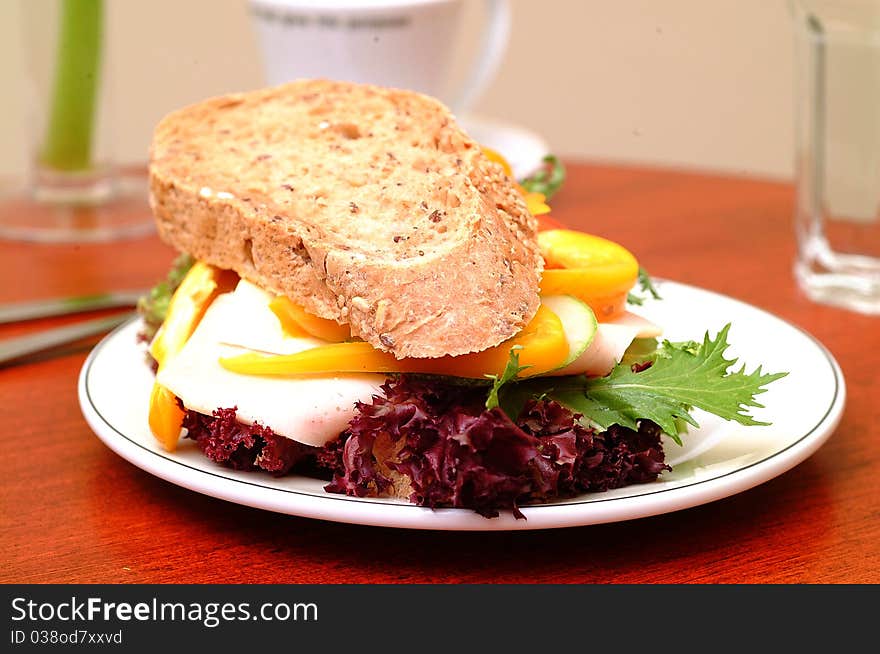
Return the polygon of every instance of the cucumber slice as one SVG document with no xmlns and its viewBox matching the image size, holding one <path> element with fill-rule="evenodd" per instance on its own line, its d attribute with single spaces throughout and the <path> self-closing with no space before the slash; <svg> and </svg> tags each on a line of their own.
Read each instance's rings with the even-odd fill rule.
<svg viewBox="0 0 880 654">
<path fill-rule="evenodd" d="M 571 295 L 550 295 L 541 297 L 541 302 L 558 316 L 561 322 L 569 344 L 569 353 L 567 359 L 559 368 L 563 368 L 577 359 L 591 344 L 597 332 L 597 321 L 593 311 L 587 304 Z"/>
</svg>

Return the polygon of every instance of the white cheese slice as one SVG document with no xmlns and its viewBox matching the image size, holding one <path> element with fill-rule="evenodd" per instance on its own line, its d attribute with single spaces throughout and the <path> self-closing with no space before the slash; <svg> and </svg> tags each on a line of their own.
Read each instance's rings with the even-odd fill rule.
<svg viewBox="0 0 880 654">
<path fill-rule="evenodd" d="M 177 357 L 166 362 L 157 376 L 157 381 L 179 397 L 187 408 L 209 416 L 215 409 L 237 407 L 237 420 L 247 424 L 259 423 L 270 428 L 277 434 L 308 445 L 321 446 L 334 439 L 344 430 L 355 413 L 355 402 L 370 402 L 373 395 L 381 395 L 380 386 L 387 378 L 380 374 L 343 374 L 331 377 L 281 378 L 233 373 L 221 367 L 218 358 L 253 350 L 285 354 L 303 350 L 324 343 L 318 339 L 289 337 L 284 335 L 276 318 L 248 285 L 232 293 L 219 296 L 211 305 L 194 333 Z"/>
<path fill-rule="evenodd" d="M 221 304 L 223 315 L 226 319 L 217 333 L 218 341 L 224 343 L 262 352 L 281 354 L 289 354 L 326 344 L 322 339 L 307 337 L 291 337 L 284 332 L 278 319 L 268 306 L 274 296 L 244 279 L 240 280 L 233 293 L 219 296 L 210 308 L 216 312 L 214 305 Z"/>
</svg>

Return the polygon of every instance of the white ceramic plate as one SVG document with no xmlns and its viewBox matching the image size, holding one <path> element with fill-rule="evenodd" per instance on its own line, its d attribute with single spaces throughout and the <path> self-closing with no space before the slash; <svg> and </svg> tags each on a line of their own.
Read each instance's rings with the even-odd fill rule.
<svg viewBox="0 0 880 654">
<path fill-rule="evenodd" d="M 536 171 L 542 164 L 543 157 L 550 153 L 548 144 L 539 134 L 521 126 L 491 118 L 472 114 L 466 114 L 458 118 L 459 125 L 477 142 L 502 154 L 510 165 L 516 179 L 521 180 Z"/>
<path fill-rule="evenodd" d="M 749 372 L 761 363 L 765 372 L 789 371 L 789 375 L 773 383 L 757 398 L 766 408 L 752 410 L 756 418 L 774 423 L 770 426 L 744 427 L 695 411 L 700 428 L 685 436 L 683 448 L 668 440 L 664 444 L 668 463 L 674 468 L 654 482 L 523 508 L 526 520 L 516 520 L 509 512 L 491 520 L 465 509 L 432 510 L 393 500 L 361 499 L 323 492 L 321 481 L 300 476 L 276 478 L 261 472 L 237 472 L 218 466 L 203 456 L 192 441 L 185 440 L 174 454 L 164 452 L 151 436 L 147 423 L 147 404 L 153 376 L 145 364 L 143 346 L 136 344 L 137 320 L 124 324 L 97 345 L 82 368 L 78 387 L 80 403 L 86 420 L 101 440 L 127 461 L 167 481 L 207 495 L 276 512 L 341 522 L 393 527 L 448 530 L 507 530 L 552 528 L 612 522 L 654 515 L 691 507 L 736 494 L 771 479 L 806 459 L 828 438 L 840 420 L 845 400 L 845 385 L 839 366 L 829 352 L 810 335 L 763 310 L 709 291 L 667 281 L 657 283 L 664 300 L 647 302 L 638 312 L 664 326 L 669 340 L 701 340 L 707 329 L 713 337 L 728 321 L 732 323 L 727 354 L 746 362 Z"/>
</svg>

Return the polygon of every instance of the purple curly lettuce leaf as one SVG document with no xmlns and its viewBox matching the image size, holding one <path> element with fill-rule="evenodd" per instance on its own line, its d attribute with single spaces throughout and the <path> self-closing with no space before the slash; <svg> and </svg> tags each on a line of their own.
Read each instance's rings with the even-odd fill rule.
<svg viewBox="0 0 880 654">
<path fill-rule="evenodd" d="M 370 403 L 357 403 L 357 412 L 345 432 L 322 448 L 311 447 L 277 435 L 269 427 L 238 422 L 235 407 L 216 410 L 211 417 L 187 410 L 184 421 L 188 438 L 193 439 L 205 455 L 221 465 L 240 470 L 263 470 L 277 476 L 295 472 L 329 480 L 326 491 L 360 497 L 398 494 L 421 506 L 467 508 L 492 518 L 505 509 L 522 518 L 520 507 L 654 480 L 669 467 L 664 462 L 660 427 L 649 421 L 640 421 L 637 430 L 615 425 L 604 431 L 584 426 L 570 409 L 551 399 L 529 400 L 514 421 L 501 408 L 485 409 L 485 389 L 403 377 L 387 381 Z"/>
<path fill-rule="evenodd" d="M 509 510 L 521 518 L 520 506 L 652 480 L 669 467 L 664 464 L 659 428 L 647 421 L 636 430 L 616 426 L 602 433 L 581 425 L 576 414 L 553 400 L 529 400 L 515 422 L 498 408 L 485 409 L 484 390 L 410 379 L 405 376 L 382 385 L 383 396 L 374 396 L 372 403 L 358 403 L 358 414 L 349 425 L 343 453 L 344 470 L 338 472 L 325 490 L 363 497 L 380 494 L 394 484 L 390 476 L 393 472 L 407 480 L 410 490 L 409 500 L 421 506 L 470 508 L 487 517 L 497 516 L 500 510 Z M 376 447 L 381 440 L 394 446 Z"/>
<path fill-rule="evenodd" d="M 202 453 L 216 463 L 233 469 L 247 471 L 264 470 L 276 476 L 282 476 L 296 469 L 305 468 L 318 474 L 322 471 L 327 476 L 341 469 L 339 445 L 335 441 L 322 448 L 305 445 L 276 434 L 269 428 L 259 424 L 249 425 L 237 421 L 236 407 L 216 409 L 210 417 L 190 410 L 185 411 L 183 426 L 187 431 L 186 437 L 195 441 Z"/>
</svg>

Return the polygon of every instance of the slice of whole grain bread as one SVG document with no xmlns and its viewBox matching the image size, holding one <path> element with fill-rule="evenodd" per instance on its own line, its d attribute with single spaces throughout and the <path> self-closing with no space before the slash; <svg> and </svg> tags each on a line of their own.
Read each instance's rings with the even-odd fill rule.
<svg viewBox="0 0 880 654">
<path fill-rule="evenodd" d="M 462 354 L 494 346 L 516 333 L 536 313 L 542 261 L 536 243 L 536 224 L 512 182 L 456 124 L 450 112 L 438 101 L 412 92 L 321 80 L 303 80 L 272 88 L 211 99 L 170 113 L 157 126 L 151 147 L 150 171 L 151 203 L 161 237 L 171 245 L 209 263 L 231 270 L 274 293 L 284 294 L 319 316 L 350 324 L 352 334 L 398 357 L 432 357 Z"/>
</svg>

